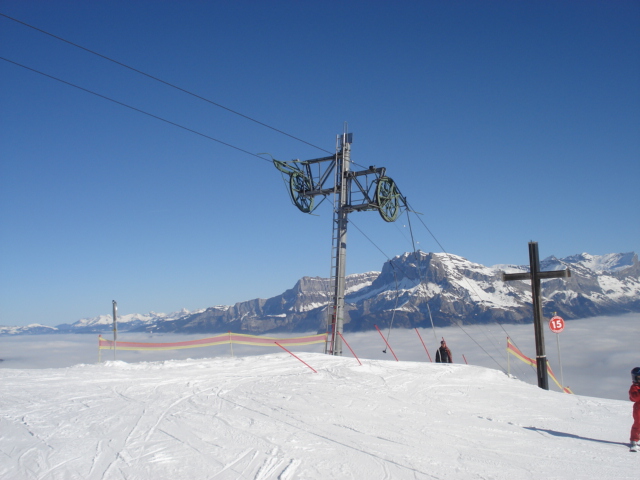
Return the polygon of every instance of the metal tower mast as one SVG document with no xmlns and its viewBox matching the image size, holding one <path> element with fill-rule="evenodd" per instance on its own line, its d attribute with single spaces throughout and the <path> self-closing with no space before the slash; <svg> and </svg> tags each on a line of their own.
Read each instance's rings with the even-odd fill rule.
<svg viewBox="0 0 640 480">
<path fill-rule="evenodd" d="M 342 340 L 340 336 L 343 332 L 344 320 L 344 308 L 346 265 L 346 251 L 348 215 L 347 207 L 349 198 L 350 184 L 348 174 L 350 170 L 350 148 L 352 136 L 345 133 L 338 137 L 336 149 L 336 178 L 335 189 L 337 197 L 334 198 L 332 255 L 332 274 L 330 279 L 333 297 L 331 300 L 330 323 L 331 340 L 324 352 L 334 355 L 342 355 Z"/>
<path fill-rule="evenodd" d="M 327 321 L 329 334 L 324 352 L 333 355 L 342 355 L 342 334 L 344 325 L 345 313 L 346 244 L 347 236 L 348 214 L 354 211 L 377 210 L 385 221 L 392 222 L 396 220 L 400 213 L 401 206 L 406 207 L 406 203 L 392 179 L 385 176 L 386 169 L 371 166 L 365 171 L 351 171 L 350 151 L 353 135 L 346 132 L 337 136 L 336 155 L 304 161 L 297 160 L 286 162 L 273 159 L 274 165 L 284 174 L 289 175 L 289 185 L 291 198 L 294 204 L 304 213 L 311 213 L 317 206 L 314 202 L 316 196 L 326 197 L 332 193 L 334 199 L 332 249 L 332 263 L 330 277 L 330 298 Z M 332 171 L 335 175 L 334 187 L 330 188 L 323 188 Z M 318 166 L 318 173 L 314 175 L 311 168 Z M 369 175 L 375 176 L 375 180 L 369 181 Z M 324 171 L 320 171 L 324 164 L 328 165 Z"/>
</svg>

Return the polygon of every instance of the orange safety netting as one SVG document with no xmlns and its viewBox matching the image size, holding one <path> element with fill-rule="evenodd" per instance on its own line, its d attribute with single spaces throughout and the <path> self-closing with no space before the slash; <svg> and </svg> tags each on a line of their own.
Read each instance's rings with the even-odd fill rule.
<svg viewBox="0 0 640 480">
<path fill-rule="evenodd" d="M 526 356 L 517 348 L 511 343 L 510 338 L 507 338 L 507 352 L 512 355 L 524 362 L 536 368 L 537 368 L 536 361 Z M 547 361 L 547 371 L 549 375 L 561 390 L 566 393 L 573 394 L 569 387 L 564 387 L 559 383 L 552 370 L 549 363 Z"/>
<path fill-rule="evenodd" d="M 276 342 L 282 345 L 295 346 L 316 344 L 326 342 L 327 333 L 308 336 L 287 338 L 266 337 L 240 334 L 235 334 L 230 332 L 212 337 L 182 342 L 164 343 L 125 342 L 108 340 L 99 335 L 99 350 L 108 349 L 113 351 L 115 343 L 115 350 L 166 350 L 181 349 L 203 347 L 225 344 L 238 344 L 260 346 L 277 346 Z"/>
</svg>

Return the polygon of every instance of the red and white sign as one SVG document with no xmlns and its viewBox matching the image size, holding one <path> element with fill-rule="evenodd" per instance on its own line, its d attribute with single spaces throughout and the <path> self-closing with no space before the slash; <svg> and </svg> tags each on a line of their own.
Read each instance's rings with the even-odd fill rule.
<svg viewBox="0 0 640 480">
<path fill-rule="evenodd" d="M 558 316 L 555 316 L 550 319 L 549 323 L 549 327 L 551 331 L 557 334 L 561 333 L 564 329 L 565 325 L 563 318 L 562 318 Z"/>
</svg>

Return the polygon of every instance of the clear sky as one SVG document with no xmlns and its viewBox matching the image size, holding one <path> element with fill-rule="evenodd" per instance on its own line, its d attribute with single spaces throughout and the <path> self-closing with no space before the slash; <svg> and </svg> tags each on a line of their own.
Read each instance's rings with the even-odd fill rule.
<svg viewBox="0 0 640 480">
<path fill-rule="evenodd" d="M 411 216 L 412 233 L 420 250 L 443 251 L 421 222 L 425 223 L 446 251 L 486 265 L 528 263 L 527 241 L 539 241 L 541 257 L 640 251 L 640 1 L 363 1 L 105 2 L 0 0 L 1 13 L 123 63 L 320 147 L 315 148 L 153 80 L 0 15 L 0 56 L 108 97 L 252 153 L 268 152 L 280 160 L 317 158 L 332 152 L 346 121 L 354 137 L 351 159 L 363 166 L 384 166 L 420 217 Z M 111 311 L 111 300 L 118 300 L 120 314 L 196 309 L 280 294 L 303 276 L 329 275 L 332 211 L 327 201 L 309 216 L 293 207 L 279 173 L 269 162 L 0 59 L 0 325 L 69 323 Z M 347 273 L 379 270 L 386 259 L 413 249 L 407 216 L 387 224 L 373 211 L 350 215 Z"/>
</svg>

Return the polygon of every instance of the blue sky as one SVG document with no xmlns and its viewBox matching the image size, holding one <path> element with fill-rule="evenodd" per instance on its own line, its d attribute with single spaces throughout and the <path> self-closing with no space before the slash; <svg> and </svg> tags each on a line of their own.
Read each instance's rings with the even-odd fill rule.
<svg viewBox="0 0 640 480">
<path fill-rule="evenodd" d="M 36 2 L 0 1 L 0 12 L 145 72 L 332 152 L 345 121 L 354 135 L 351 158 L 361 165 L 383 166 L 446 251 L 486 265 L 528 263 L 527 241 L 539 241 L 541 257 L 640 251 L 639 193 L 640 163 L 640 3 L 635 1 L 283 2 Z M 281 294 L 303 276 L 328 276 L 330 265 L 331 209 L 327 201 L 310 216 L 299 212 L 291 203 L 278 171 L 268 162 L 4 61 L 0 63 L 0 325 L 59 324 L 110 312 L 112 298 L 117 300 L 121 314 L 195 309 Z M 268 152 L 281 160 L 317 158 L 327 153 L 168 87 L 0 15 L 0 56 L 254 153 Z M 373 211 L 350 215 L 347 273 L 379 270 L 387 258 L 413 249 L 406 216 L 388 225 Z M 427 252 L 443 250 L 414 215 L 410 220 L 417 247 Z"/>
</svg>

